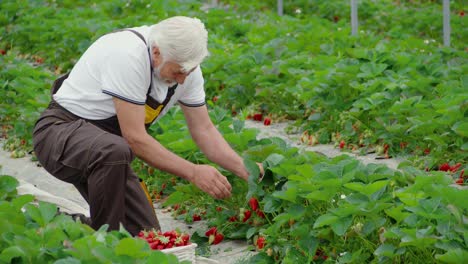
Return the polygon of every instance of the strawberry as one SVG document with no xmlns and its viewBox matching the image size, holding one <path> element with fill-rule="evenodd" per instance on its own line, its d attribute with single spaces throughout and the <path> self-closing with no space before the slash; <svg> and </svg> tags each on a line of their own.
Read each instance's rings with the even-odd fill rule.
<svg viewBox="0 0 468 264">
<path fill-rule="evenodd" d="M 259 216 L 261 218 L 265 218 L 265 214 L 260 210 L 257 210 L 256 212 L 257 216 Z"/>
<path fill-rule="evenodd" d="M 180 205 L 179 204 L 175 204 L 173 207 L 173 209 L 177 211 L 180 207 Z"/>
<path fill-rule="evenodd" d="M 222 240 L 223 242 L 224 236 L 224 235 L 220 233 L 217 233 L 214 238 L 213 243 L 214 245 L 219 244 Z"/>
<path fill-rule="evenodd" d="M 265 118 L 264 121 L 264 125 L 267 126 L 271 125 L 271 119 L 269 118 Z"/>
<path fill-rule="evenodd" d="M 439 171 L 449 171 L 450 169 L 450 165 L 447 163 L 445 163 L 439 166 Z"/>
<path fill-rule="evenodd" d="M 238 221 L 237 216 L 231 216 L 228 221 L 230 222 L 234 222 Z"/>
<path fill-rule="evenodd" d="M 218 101 L 218 96 L 213 96 L 212 100 L 214 103 Z"/>
<path fill-rule="evenodd" d="M 144 231 L 140 231 L 138 234 L 139 239 L 140 238 L 144 238 L 146 236 Z"/>
<path fill-rule="evenodd" d="M 344 140 L 341 140 L 339 144 L 339 148 L 342 149 L 344 148 L 346 144 Z"/>
<path fill-rule="evenodd" d="M 251 211 L 249 210 L 245 210 L 244 212 L 244 216 L 242 220 L 244 222 L 246 222 L 251 216 Z"/>
<path fill-rule="evenodd" d="M 263 249 L 263 248 L 265 244 L 265 237 L 261 236 L 259 236 L 255 243 L 258 249 Z"/>
<path fill-rule="evenodd" d="M 200 216 L 196 214 L 194 214 L 193 217 L 192 216 L 194 223 L 196 221 L 200 221 L 201 220 L 201 216 Z"/>
<path fill-rule="evenodd" d="M 461 163 L 458 163 L 453 166 L 451 166 L 449 170 L 452 172 L 456 172 L 461 166 Z"/>
<path fill-rule="evenodd" d="M 463 179 L 464 177 L 464 173 L 465 171 L 466 170 L 462 169 L 459 176 L 459 179 Z"/>
<path fill-rule="evenodd" d="M 428 148 L 427 147 L 424 151 L 425 156 L 426 155 L 429 155 L 430 153 L 430 149 Z"/>
<path fill-rule="evenodd" d="M 252 119 L 252 115 L 248 114 L 246 118 L 248 120 Z"/>
<path fill-rule="evenodd" d="M 165 248 L 164 245 L 160 244 L 158 245 L 157 246 L 157 250 L 163 250 Z"/>
<path fill-rule="evenodd" d="M 187 245 L 188 244 L 190 239 L 190 235 L 185 233 L 181 235 L 181 238 L 184 243 L 184 245 Z"/>
<path fill-rule="evenodd" d="M 208 231 L 207 230 L 205 234 L 208 238 L 210 235 L 213 235 L 217 233 L 217 227 L 211 227 Z"/>
<path fill-rule="evenodd" d="M 5 55 L 6 54 L 6 50 L 2 49 L 1 48 L 0 53 L 1 55 Z"/>
<path fill-rule="evenodd" d="M 249 204 L 252 210 L 255 211 L 258 209 L 259 205 L 258 201 L 255 197 L 251 197 L 249 201 Z"/>
<path fill-rule="evenodd" d="M 256 121 L 262 121 L 263 117 L 264 116 L 260 113 L 255 114 L 253 116 L 253 120 Z"/>
<path fill-rule="evenodd" d="M 154 243 L 150 243 L 150 248 L 154 250 L 156 250 L 159 244 L 158 242 L 152 242 Z"/>
<path fill-rule="evenodd" d="M 460 178 L 456 180 L 456 184 L 461 185 L 465 184 L 464 183 L 464 179 L 462 178 Z"/>
<path fill-rule="evenodd" d="M 216 207 L 216 211 L 221 212 L 222 211 L 222 207 L 218 206 Z"/>
</svg>

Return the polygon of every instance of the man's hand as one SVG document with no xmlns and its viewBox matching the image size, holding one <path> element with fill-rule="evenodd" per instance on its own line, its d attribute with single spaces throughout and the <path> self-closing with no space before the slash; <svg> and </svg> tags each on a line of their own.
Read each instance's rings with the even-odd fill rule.
<svg viewBox="0 0 468 264">
<path fill-rule="evenodd" d="M 230 196 L 232 188 L 226 177 L 221 174 L 217 169 L 211 166 L 207 165 L 195 165 L 191 179 L 192 183 L 194 184 L 203 191 L 215 198 L 220 199 L 226 198 Z"/>
</svg>

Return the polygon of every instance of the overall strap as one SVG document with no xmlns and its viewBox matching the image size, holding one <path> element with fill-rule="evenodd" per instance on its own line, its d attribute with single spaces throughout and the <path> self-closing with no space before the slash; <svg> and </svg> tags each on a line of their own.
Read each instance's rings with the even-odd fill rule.
<svg viewBox="0 0 468 264">
<path fill-rule="evenodd" d="M 148 97 L 152 86 L 152 84 L 153 68 L 151 64 L 152 61 L 150 52 L 150 48 L 149 48 L 145 39 L 142 34 L 135 30 L 127 28 L 128 29 L 121 29 L 111 32 L 113 33 L 125 31 L 129 31 L 133 33 L 145 43 L 145 46 L 147 46 L 149 60 L 150 62 L 151 73 L 150 80 L 151 80 L 150 83 L 147 93 L 147 95 Z"/>
</svg>

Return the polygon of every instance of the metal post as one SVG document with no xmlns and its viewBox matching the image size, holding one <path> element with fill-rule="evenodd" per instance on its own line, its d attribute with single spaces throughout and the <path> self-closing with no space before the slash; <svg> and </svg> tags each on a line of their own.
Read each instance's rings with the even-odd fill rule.
<svg viewBox="0 0 468 264">
<path fill-rule="evenodd" d="M 450 23 L 450 1 L 448 0 L 444 0 L 443 3 L 443 40 L 444 46 L 450 46 L 450 36 L 451 32 Z"/>
<path fill-rule="evenodd" d="M 283 14 L 283 0 L 278 0 L 277 3 L 277 11 L 279 16 L 282 16 Z"/>
<path fill-rule="evenodd" d="M 351 0 L 351 21 L 352 31 L 352 35 L 355 36 L 358 34 L 358 11 L 357 0 Z"/>
</svg>

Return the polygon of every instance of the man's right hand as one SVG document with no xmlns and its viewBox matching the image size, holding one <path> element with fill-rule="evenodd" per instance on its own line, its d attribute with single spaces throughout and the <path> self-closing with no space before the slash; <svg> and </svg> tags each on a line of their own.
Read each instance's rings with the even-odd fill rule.
<svg viewBox="0 0 468 264">
<path fill-rule="evenodd" d="M 207 193 L 213 197 L 218 199 L 222 199 L 231 196 L 231 191 L 232 187 L 226 177 L 220 173 L 217 169 L 211 166 L 207 165 L 195 165 L 193 171 L 191 179 L 192 183 L 194 184 L 203 191 Z"/>
</svg>

